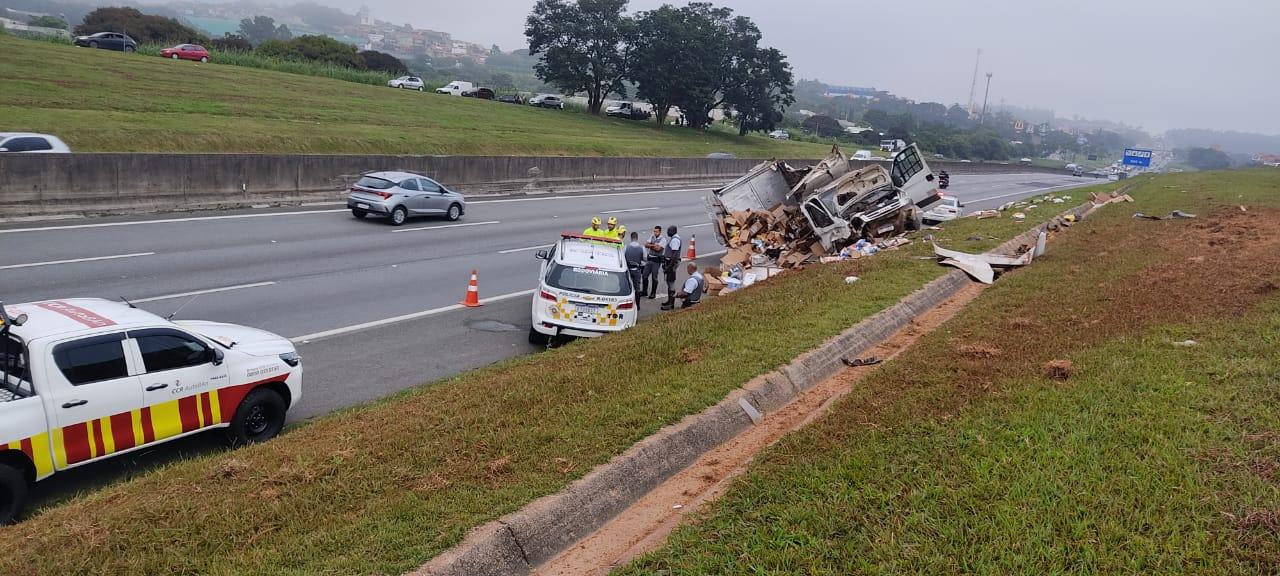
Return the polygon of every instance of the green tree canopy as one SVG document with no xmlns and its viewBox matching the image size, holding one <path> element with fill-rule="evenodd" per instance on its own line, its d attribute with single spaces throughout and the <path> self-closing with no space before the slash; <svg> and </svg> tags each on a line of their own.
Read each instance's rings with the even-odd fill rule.
<svg viewBox="0 0 1280 576">
<path fill-rule="evenodd" d="M 100 32 L 115 32 L 124 33 L 141 43 L 183 43 L 187 42 L 206 43 L 208 39 L 198 32 L 180 23 L 176 19 L 144 14 L 135 8 L 123 7 L 106 7 L 97 9 L 89 13 L 75 30 L 76 35 L 88 35 Z"/>
<path fill-rule="evenodd" d="M 633 21 L 623 15 L 627 0 L 577 0 L 573 3 L 562 0 L 539 0 L 526 21 L 525 33 L 529 41 L 529 54 L 542 56 L 534 66 L 537 77 L 565 93 L 586 92 L 588 99 L 588 109 L 593 114 L 598 114 L 607 95 L 611 93 L 626 93 L 622 82 L 626 73 L 625 42 Z"/>
<path fill-rule="evenodd" d="M 251 19 L 247 18 L 241 20 L 238 34 L 256 46 L 270 40 L 290 40 L 293 36 L 287 25 L 276 26 L 274 19 L 270 17 L 259 15 Z"/>
</svg>

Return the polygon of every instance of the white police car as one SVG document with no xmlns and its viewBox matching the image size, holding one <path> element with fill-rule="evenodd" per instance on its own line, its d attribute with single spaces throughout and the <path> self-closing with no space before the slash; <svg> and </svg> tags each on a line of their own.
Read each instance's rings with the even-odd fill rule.
<svg viewBox="0 0 1280 576">
<path fill-rule="evenodd" d="M 619 240 L 564 234 L 551 249 L 538 251 L 535 256 L 543 261 L 540 272 L 540 286 L 532 301 L 532 323 L 529 336 L 530 343 L 545 345 L 552 336 L 593 337 L 622 330 L 635 325 L 638 316 L 634 289 L 628 275 L 623 243 Z"/>
<path fill-rule="evenodd" d="M 22 510 L 30 485 L 58 472 L 213 428 L 225 428 L 233 445 L 269 440 L 282 430 L 287 410 L 301 400 L 302 370 L 299 357 L 291 341 L 268 332 L 237 325 L 197 321 L 173 322 L 125 304 L 99 299 L 64 299 L 0 306 L 0 524 L 12 521 Z"/>
</svg>

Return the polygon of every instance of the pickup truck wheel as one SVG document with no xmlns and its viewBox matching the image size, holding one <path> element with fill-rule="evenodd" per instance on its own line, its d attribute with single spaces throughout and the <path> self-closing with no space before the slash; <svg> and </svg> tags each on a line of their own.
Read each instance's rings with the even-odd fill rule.
<svg viewBox="0 0 1280 576">
<path fill-rule="evenodd" d="M 285 421 L 286 407 L 284 400 L 277 392 L 268 388 L 257 388 L 248 394 L 240 404 L 227 432 L 229 442 L 235 446 L 261 442 L 274 438 L 282 430 Z"/>
<path fill-rule="evenodd" d="M 26 478 L 21 471 L 5 464 L 0 464 L 0 525 L 5 525 L 14 522 L 24 508 L 29 488 Z"/>
</svg>

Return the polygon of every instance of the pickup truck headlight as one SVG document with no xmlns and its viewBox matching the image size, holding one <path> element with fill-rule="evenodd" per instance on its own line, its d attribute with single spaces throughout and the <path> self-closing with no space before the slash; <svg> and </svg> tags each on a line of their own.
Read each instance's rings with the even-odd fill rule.
<svg viewBox="0 0 1280 576">
<path fill-rule="evenodd" d="M 295 351 L 289 352 L 280 354 L 279 358 L 291 367 L 295 367 L 299 365 L 301 359 L 299 354 Z"/>
</svg>

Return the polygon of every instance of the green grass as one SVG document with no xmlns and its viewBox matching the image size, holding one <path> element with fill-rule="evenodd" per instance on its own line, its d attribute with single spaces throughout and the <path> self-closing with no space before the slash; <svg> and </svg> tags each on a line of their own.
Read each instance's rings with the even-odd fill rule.
<svg viewBox="0 0 1280 576">
<path fill-rule="evenodd" d="M 56 505 L 15 526 L 0 529 L 0 541 L 9 543 L 0 559 L 0 574 L 234 574 L 399 573 L 414 568 L 458 542 L 469 529 L 552 493 L 662 427 L 718 402 L 728 391 L 786 362 L 949 270 L 916 258 L 926 248 L 913 244 L 912 248 L 786 274 L 735 294 L 708 300 L 697 309 L 654 317 L 628 332 L 515 359 L 406 392 L 388 400 L 326 416 L 262 445 L 185 461 Z M 1001 219 L 957 222 L 936 234 L 949 244 L 979 251 L 1026 229 L 1031 223 Z M 853 286 L 842 281 L 850 273 L 864 278 Z"/>
<path fill-rule="evenodd" d="M 653 129 L 653 125 L 486 101 L 399 90 L 344 81 L 237 66 L 174 61 L 141 55 L 70 47 L 19 39 L 5 34 L 0 37 L 0 111 L 5 129 L 55 133 L 78 151 L 326 153 L 530 155 L 677 156 L 700 157 L 714 151 L 732 152 L 741 157 L 821 157 L 830 147 L 814 144 L 777 142 L 758 134 L 743 138 L 719 132 L 702 133 L 682 128 Z"/>
<path fill-rule="evenodd" d="M 863 573 L 982 574 L 1273 574 L 1280 558 L 1280 407 L 1276 384 L 1280 371 L 1280 262 L 1276 239 L 1280 221 L 1280 177 L 1263 171 L 1161 176 L 1135 189 L 1137 204 L 1111 205 L 1052 245 L 1048 257 L 1001 280 L 951 321 L 862 381 L 825 416 L 767 450 L 722 498 L 674 533 L 665 547 L 618 571 L 622 574 L 859 574 Z M 1176 208 L 1200 213 L 1200 220 L 1155 223 L 1131 220 L 1132 212 L 1164 213 Z M 1050 359 L 1070 359 L 1076 371 L 1066 382 L 1047 379 L 1043 366 Z M 1271 224 L 1230 241 L 1251 217 Z M 1199 344 L 1186 348 L 1172 344 L 1190 338 Z M 1236 204 L 1248 205 L 1252 215 L 1237 212 Z"/>
<path fill-rule="evenodd" d="M 209 49 L 211 61 L 221 65 L 245 67 L 293 74 L 326 78 L 383 87 L 390 80 L 398 75 L 375 71 L 361 70 L 320 62 L 297 60 L 263 55 L 255 52 Z M 145 44 L 138 47 L 137 54 L 143 56 L 158 57 L 163 49 L 173 44 Z"/>
</svg>

